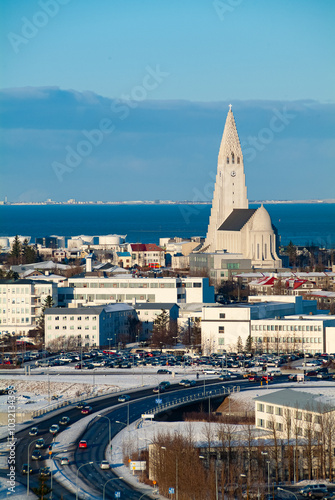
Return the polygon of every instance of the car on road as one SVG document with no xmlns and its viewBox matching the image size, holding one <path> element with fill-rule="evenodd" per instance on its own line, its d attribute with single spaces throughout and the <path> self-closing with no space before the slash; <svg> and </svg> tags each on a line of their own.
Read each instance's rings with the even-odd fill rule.
<svg viewBox="0 0 335 500">
<path fill-rule="evenodd" d="M 36 448 L 40 449 L 45 447 L 45 442 L 43 438 L 40 438 L 36 441 L 35 446 Z"/>
<path fill-rule="evenodd" d="M 87 448 L 87 444 L 86 440 L 81 440 L 79 443 L 78 447 L 81 449 L 85 449 Z"/>
<path fill-rule="evenodd" d="M 81 412 L 83 415 L 87 415 L 91 413 L 92 411 L 92 407 L 90 406 L 85 406 L 81 411 Z"/>
<path fill-rule="evenodd" d="M 153 390 L 154 393 L 162 393 L 166 391 L 164 390 L 166 390 L 164 386 L 156 386 Z"/>
<path fill-rule="evenodd" d="M 262 381 L 262 377 L 261 377 L 257 375 L 253 375 L 248 377 L 249 382 L 260 382 Z"/>
<path fill-rule="evenodd" d="M 76 408 L 81 410 L 88 404 L 84 401 L 80 401 L 76 404 Z"/>
<path fill-rule="evenodd" d="M 54 435 L 56 435 L 59 431 L 60 428 L 59 427 L 57 424 L 53 424 L 49 429 L 49 432 Z"/>
<path fill-rule="evenodd" d="M 161 387 L 165 387 L 163 388 L 165 389 L 169 388 L 171 384 L 169 384 L 171 383 L 167 381 L 163 381 L 159 383 L 160 388 Z"/>
<path fill-rule="evenodd" d="M 46 466 L 39 469 L 41 470 L 39 472 L 40 476 L 45 477 L 49 477 L 51 473 L 50 468 Z"/>
<path fill-rule="evenodd" d="M 166 369 L 159 369 L 158 371 L 157 369 L 157 374 L 172 374 L 172 372 Z"/>
<path fill-rule="evenodd" d="M 130 396 L 127 394 L 126 394 L 119 396 L 118 399 L 119 402 L 126 402 L 130 400 Z"/>
<path fill-rule="evenodd" d="M 31 466 L 29 464 L 29 468 L 28 467 L 28 464 L 24 464 L 22 465 L 21 474 L 23 475 L 28 474 L 28 469 L 29 469 L 29 475 L 30 474 L 34 473 L 33 472 L 33 470 Z"/>
<path fill-rule="evenodd" d="M 304 497 L 315 499 L 318 498 L 323 498 L 328 492 L 327 486 L 322 483 L 318 483 L 320 484 L 311 484 L 304 487 L 298 492 Z"/>
<path fill-rule="evenodd" d="M 60 465 L 68 465 L 69 463 L 69 459 L 66 457 L 62 457 L 60 460 Z"/>
<path fill-rule="evenodd" d="M 64 416 L 59 420 L 59 424 L 63 426 L 65 426 L 69 424 L 70 422 L 70 418 L 68 416 Z"/>
<path fill-rule="evenodd" d="M 38 450 L 34 450 L 32 454 L 32 459 L 35 460 L 41 460 L 42 458 L 41 452 Z"/>
<path fill-rule="evenodd" d="M 29 434 L 30 436 L 34 436 L 38 435 L 38 427 L 32 427 L 29 432 Z"/>
<path fill-rule="evenodd" d="M 103 460 L 100 464 L 100 468 L 104 470 L 110 469 L 110 465 L 108 461 L 107 460 Z"/>
</svg>

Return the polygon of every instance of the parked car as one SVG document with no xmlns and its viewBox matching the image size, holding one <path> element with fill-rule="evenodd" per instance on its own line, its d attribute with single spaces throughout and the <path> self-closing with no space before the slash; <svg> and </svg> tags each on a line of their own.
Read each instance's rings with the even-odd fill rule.
<svg viewBox="0 0 335 500">
<path fill-rule="evenodd" d="M 70 418 L 68 416 L 64 416 L 59 420 L 59 424 L 63 426 L 65 426 L 69 424 L 70 422 Z"/>
<path fill-rule="evenodd" d="M 118 399 L 119 402 L 126 402 L 130 400 L 130 396 L 126 394 L 119 396 Z"/>
<path fill-rule="evenodd" d="M 90 406 L 85 406 L 81 411 L 81 412 L 83 415 L 87 415 L 91 413 L 92 411 L 92 407 Z"/>
<path fill-rule="evenodd" d="M 172 374 L 172 372 L 166 369 L 159 369 L 158 371 L 157 369 L 157 374 Z"/>
<path fill-rule="evenodd" d="M 314 498 L 323 498 L 328 492 L 327 486 L 324 484 L 318 483 L 320 484 L 314 484 L 308 485 L 302 488 L 299 492 L 303 497 Z"/>
<path fill-rule="evenodd" d="M 45 442 L 43 438 L 40 438 L 36 441 L 35 446 L 36 448 L 40 449 L 45 447 Z"/>
<path fill-rule="evenodd" d="M 87 448 L 87 444 L 86 440 L 81 440 L 79 443 L 78 447 L 81 449 L 85 449 Z"/>
<path fill-rule="evenodd" d="M 108 461 L 104 460 L 100 463 L 100 468 L 106 470 L 106 469 L 110 469 L 110 465 Z"/>
<path fill-rule="evenodd" d="M 32 459 L 34 460 L 38 460 L 42 459 L 42 456 L 40 451 L 38 450 L 34 450 L 32 454 Z"/>
<path fill-rule="evenodd" d="M 29 432 L 29 434 L 30 436 L 34 436 L 38 435 L 38 427 L 32 427 Z"/>
<path fill-rule="evenodd" d="M 24 464 L 22 465 L 21 474 L 23 475 L 28 474 L 28 464 Z M 31 466 L 29 464 L 29 474 L 33 473 L 33 470 Z"/>
<path fill-rule="evenodd" d="M 57 424 L 53 424 L 49 429 L 49 432 L 54 435 L 56 435 L 59 431 L 60 428 L 59 427 Z"/>
</svg>

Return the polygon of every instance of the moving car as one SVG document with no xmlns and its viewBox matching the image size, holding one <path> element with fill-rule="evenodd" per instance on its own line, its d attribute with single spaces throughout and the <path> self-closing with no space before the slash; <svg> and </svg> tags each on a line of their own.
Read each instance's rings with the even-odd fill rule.
<svg viewBox="0 0 335 500">
<path fill-rule="evenodd" d="M 56 435 L 59 431 L 60 428 L 59 427 L 57 424 L 53 424 L 49 429 L 49 432 L 54 435 Z"/>
<path fill-rule="evenodd" d="M 40 476 L 45 477 L 49 477 L 51 473 L 49 467 L 45 466 L 46 467 L 42 467 L 39 472 L 40 474 Z"/>
<path fill-rule="evenodd" d="M 32 436 L 36 436 L 38 433 L 38 427 L 32 427 L 29 432 L 29 435 Z"/>
<path fill-rule="evenodd" d="M 42 459 L 42 456 L 39 450 L 34 450 L 32 454 L 32 459 L 34 460 L 38 460 Z"/>
<path fill-rule="evenodd" d="M 103 460 L 100 465 L 100 468 L 103 469 L 110 469 L 110 465 L 108 461 L 104 460 Z"/>
<path fill-rule="evenodd" d="M 44 448 L 45 444 L 45 442 L 43 438 L 41 438 L 37 440 L 35 444 L 35 447 L 40 449 L 43 448 Z"/>
<path fill-rule="evenodd" d="M 154 388 L 153 391 L 155 393 L 161 393 L 165 392 L 166 388 L 163 386 L 158 386 Z"/>
<path fill-rule="evenodd" d="M 28 464 L 23 464 L 21 471 L 21 475 L 28 474 Z M 33 471 L 32 467 L 29 464 L 29 473 L 30 475 Z"/>
<path fill-rule="evenodd" d="M 92 411 L 92 407 L 90 406 L 85 406 L 81 411 L 82 414 L 87 415 L 91 413 Z"/>
<path fill-rule="evenodd" d="M 86 449 L 87 448 L 87 444 L 86 440 L 81 440 L 79 443 L 78 447 L 82 449 Z"/>
<path fill-rule="evenodd" d="M 126 402 L 130 400 L 130 396 L 126 394 L 119 396 L 118 399 L 119 402 Z"/>
<path fill-rule="evenodd" d="M 85 401 L 81 401 L 77 403 L 76 408 L 81 410 L 88 404 Z"/>
<path fill-rule="evenodd" d="M 70 418 L 68 416 L 64 416 L 59 420 L 59 424 L 63 426 L 65 426 L 69 424 L 70 422 Z"/>
<path fill-rule="evenodd" d="M 69 459 L 66 457 L 62 457 L 60 460 L 60 465 L 68 465 L 69 463 Z"/>
<path fill-rule="evenodd" d="M 172 374 L 172 372 L 166 369 L 159 369 L 158 371 L 157 369 L 157 374 Z"/>
</svg>

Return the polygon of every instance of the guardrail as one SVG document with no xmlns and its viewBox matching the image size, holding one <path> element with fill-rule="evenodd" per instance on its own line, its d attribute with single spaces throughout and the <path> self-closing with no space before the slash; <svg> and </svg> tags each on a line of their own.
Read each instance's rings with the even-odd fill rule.
<svg viewBox="0 0 335 500">
<path fill-rule="evenodd" d="M 148 410 L 143 414 L 145 419 L 145 415 L 155 415 L 170 407 L 182 405 L 191 402 L 199 401 L 212 396 L 229 395 L 236 392 L 240 392 L 240 386 L 227 387 L 223 387 L 213 390 L 197 393 L 186 396 L 169 401 L 162 402 L 161 404 L 158 404 L 150 410 Z"/>
</svg>

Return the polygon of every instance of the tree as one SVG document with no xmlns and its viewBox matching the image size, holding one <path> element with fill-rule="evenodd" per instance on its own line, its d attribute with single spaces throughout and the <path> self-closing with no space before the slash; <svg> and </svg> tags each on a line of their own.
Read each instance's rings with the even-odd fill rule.
<svg viewBox="0 0 335 500">
<path fill-rule="evenodd" d="M 35 249 L 31 246 L 29 246 L 28 241 L 29 240 L 25 239 L 22 246 L 22 258 L 21 260 L 22 264 L 26 264 L 33 263 L 37 261 L 37 255 Z"/>
<path fill-rule="evenodd" d="M 43 500 L 45 499 L 48 494 L 52 491 L 50 487 L 46 486 L 44 477 L 40 476 L 38 480 L 39 482 L 39 486 L 37 487 L 33 487 L 32 490 L 38 497 L 38 499 Z"/>
<path fill-rule="evenodd" d="M 243 351 L 243 344 L 241 336 L 239 336 L 237 340 L 236 348 L 238 353 L 242 353 Z"/>
<path fill-rule="evenodd" d="M 11 252 L 9 254 L 9 261 L 12 265 L 16 265 L 21 264 L 22 260 L 22 246 L 19 238 L 18 235 L 16 235 L 13 243 Z"/>
<path fill-rule="evenodd" d="M 36 331 L 38 332 L 38 337 L 42 340 L 44 340 L 45 336 L 45 310 L 48 308 L 52 308 L 54 304 L 52 296 L 48 295 L 44 301 L 42 308 L 41 313 L 38 319 Z"/>
<path fill-rule="evenodd" d="M 289 258 L 289 265 L 295 267 L 297 262 L 297 248 L 293 243 L 291 240 L 285 249 L 286 253 L 287 254 Z"/>
<path fill-rule="evenodd" d="M 250 332 L 246 340 L 245 347 L 245 352 L 250 353 L 254 351 L 252 337 Z"/>
<path fill-rule="evenodd" d="M 168 313 L 166 310 L 162 310 L 161 314 L 157 316 L 154 322 L 152 338 L 152 345 L 157 347 L 161 347 L 165 345 L 171 346 L 176 343 L 176 339 L 175 339 L 178 335 L 178 329 L 176 326 L 175 322 L 171 321 Z"/>
</svg>

